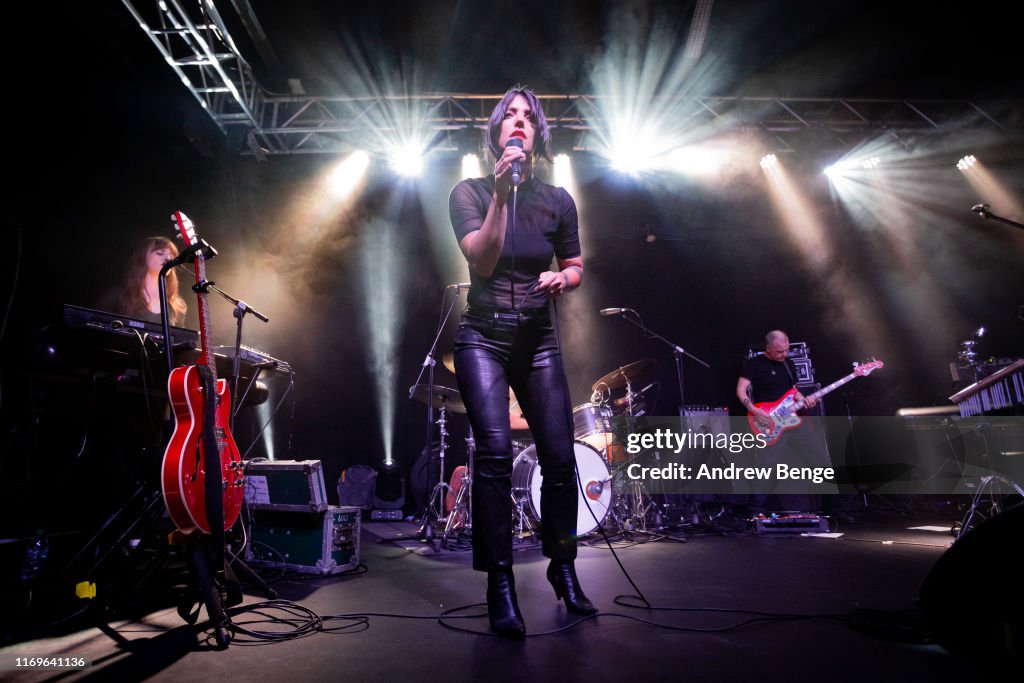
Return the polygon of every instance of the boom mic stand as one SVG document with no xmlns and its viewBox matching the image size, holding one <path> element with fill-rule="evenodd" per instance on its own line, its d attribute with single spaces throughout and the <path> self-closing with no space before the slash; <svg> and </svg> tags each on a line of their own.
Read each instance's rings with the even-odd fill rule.
<svg viewBox="0 0 1024 683">
<path fill-rule="evenodd" d="M 677 378 L 677 384 L 679 395 L 679 403 L 680 433 L 684 433 L 686 429 L 686 408 L 684 396 L 684 376 L 682 362 L 685 355 L 706 368 L 710 368 L 709 364 L 685 350 L 684 348 L 661 335 L 652 331 L 644 324 L 640 315 L 635 310 L 628 308 L 622 308 L 617 311 L 617 315 L 639 328 L 646 338 L 656 339 L 672 348 Z M 632 316 L 626 315 L 631 312 Z"/>
<path fill-rule="evenodd" d="M 685 426 L 682 421 L 686 413 L 684 395 L 684 378 L 682 366 L 682 359 L 685 355 L 706 368 L 710 368 L 709 364 L 685 350 L 685 349 L 664 337 L 654 332 L 645 326 L 639 314 L 634 309 L 624 308 L 618 311 L 619 316 L 642 330 L 646 338 L 657 339 L 670 347 L 673 351 L 675 365 L 677 377 L 677 385 L 679 393 L 679 414 L 681 419 L 681 427 L 685 432 Z M 635 318 L 626 315 L 631 312 Z"/>
<path fill-rule="evenodd" d="M 427 389 L 426 441 L 428 452 L 427 460 L 429 472 L 429 463 L 434 454 L 432 434 L 434 421 L 433 405 L 434 383 L 434 369 L 436 365 L 436 355 L 437 345 L 460 293 L 465 288 L 461 283 L 446 287 L 443 294 L 438 326 L 434 339 L 422 364 L 420 372 L 409 391 L 409 398 L 412 398 L 426 370 L 428 378 Z M 433 488 L 421 517 L 421 521 L 416 538 L 427 541 L 432 541 L 434 534 L 434 523 L 438 522 L 443 516 L 445 501 L 444 490 L 444 461 L 445 439 L 444 411 L 442 407 L 440 482 Z M 455 289 L 456 294 L 445 309 L 445 301 L 449 289 Z M 436 497 L 437 509 L 432 506 Z M 390 539 L 394 540 L 409 540 L 407 539 Z"/>
<path fill-rule="evenodd" d="M 972 207 L 971 211 L 979 214 L 982 218 L 994 220 L 1020 229 L 1024 229 L 1024 224 L 999 216 L 991 212 L 989 204 L 977 204 Z"/>
</svg>

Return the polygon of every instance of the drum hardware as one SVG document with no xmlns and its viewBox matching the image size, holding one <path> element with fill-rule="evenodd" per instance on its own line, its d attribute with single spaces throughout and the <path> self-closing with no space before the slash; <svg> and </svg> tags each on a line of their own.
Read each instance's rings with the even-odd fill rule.
<svg viewBox="0 0 1024 683">
<path fill-rule="evenodd" d="M 444 467 L 448 433 L 446 427 L 448 412 L 465 413 L 466 409 L 458 391 L 444 386 L 416 385 L 411 390 L 410 395 L 439 410 L 439 417 L 435 424 L 439 427 L 440 440 L 439 451 L 439 480 L 433 489 L 423 513 L 419 534 L 426 540 L 432 540 L 433 536 L 432 523 L 446 521 L 445 500 L 450 488 L 444 479 L 445 469 Z"/>
<path fill-rule="evenodd" d="M 626 483 L 624 492 L 618 494 L 612 510 L 612 518 L 618 527 L 620 531 L 627 532 L 637 531 L 642 532 L 647 530 L 647 517 L 649 512 L 657 507 L 653 500 L 647 494 L 642 482 L 637 480 L 630 480 Z"/>
<path fill-rule="evenodd" d="M 467 438 L 465 439 L 467 446 L 467 464 L 465 474 L 454 501 L 454 505 L 449 513 L 442 536 L 442 543 L 446 541 L 453 531 L 460 529 L 471 531 L 472 525 L 471 491 L 472 487 L 473 467 L 475 451 L 475 440 L 473 436 L 472 428 L 470 425 Z M 442 478 L 443 476 L 443 463 L 442 465 Z"/>
<path fill-rule="evenodd" d="M 426 419 L 426 436 L 425 441 L 429 448 L 433 442 L 432 433 L 435 424 L 440 426 L 441 438 L 439 482 L 432 491 L 427 504 L 423 512 L 421 524 L 417 536 L 422 540 L 433 541 L 433 522 L 439 521 L 444 517 L 445 495 L 448 488 L 444 480 L 444 461 L 447 435 L 445 427 L 447 410 L 464 413 L 466 409 L 457 390 L 437 386 L 434 381 L 434 369 L 436 365 L 436 353 L 441 336 L 463 289 L 461 285 L 445 287 L 442 298 L 442 312 L 435 335 L 422 364 L 416 380 L 409 390 L 409 399 L 414 397 L 428 404 Z M 436 407 L 441 409 L 440 419 L 435 423 L 432 410 Z M 452 288 L 456 294 L 449 300 L 448 293 Z M 420 384 L 425 373 L 427 377 L 426 384 Z"/>
<path fill-rule="evenodd" d="M 536 536 L 536 529 L 533 522 L 527 513 L 528 501 L 528 495 L 524 493 L 518 493 L 514 490 L 511 494 L 513 515 L 513 537 L 521 539 L 532 538 Z"/>
</svg>

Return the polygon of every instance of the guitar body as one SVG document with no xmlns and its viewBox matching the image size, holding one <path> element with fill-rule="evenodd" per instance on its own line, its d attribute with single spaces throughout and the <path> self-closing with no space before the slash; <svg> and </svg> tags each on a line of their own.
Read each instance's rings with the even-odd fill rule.
<svg viewBox="0 0 1024 683">
<path fill-rule="evenodd" d="M 203 430 L 205 399 L 201 387 L 201 380 L 197 365 L 174 368 L 168 380 L 168 391 L 175 418 L 175 428 L 164 456 L 161 475 L 164 499 L 171 519 L 179 529 L 187 532 L 197 529 L 211 534 L 206 508 Z M 221 379 L 216 382 L 217 405 L 215 411 L 216 438 L 220 453 L 220 464 L 223 495 L 224 529 L 230 528 L 239 516 L 244 496 L 243 466 L 237 446 L 229 429 L 231 399 L 226 380 Z"/>
<path fill-rule="evenodd" d="M 194 260 L 200 325 L 201 353 L 198 364 L 173 369 L 168 378 L 168 392 L 175 418 L 175 428 L 165 452 L 161 468 L 162 492 L 169 515 L 178 528 L 185 532 L 200 531 L 210 534 L 229 529 L 238 519 L 244 497 L 244 465 L 230 430 L 232 400 L 226 381 L 217 379 L 210 338 L 210 318 L 206 303 L 206 288 L 212 284 L 206 280 L 205 257 L 196 237 L 192 222 L 180 211 L 173 215 L 185 244 L 195 250 Z M 211 472 L 211 486 L 217 486 L 222 491 L 223 529 L 211 529 L 206 500 L 206 468 L 207 456 L 212 464 L 219 462 L 220 475 Z M 212 378 L 215 396 L 213 427 L 217 453 L 207 453 L 209 439 L 204 435 L 206 402 L 201 371 L 203 366 Z"/>
<path fill-rule="evenodd" d="M 796 413 L 804 407 L 804 402 L 796 399 L 797 390 L 795 386 L 775 401 L 758 403 L 754 406 L 767 412 L 771 420 L 763 420 L 748 412 L 748 422 L 753 433 L 763 435 L 766 445 L 771 445 L 778 441 L 784 431 L 795 428 L 801 424 L 802 420 Z M 865 377 L 875 370 L 884 367 L 884 362 L 877 360 L 864 363 L 855 363 L 853 372 L 812 394 L 805 399 L 817 400 L 858 377 Z"/>
<path fill-rule="evenodd" d="M 771 445 L 778 441 L 784 431 L 795 428 L 802 423 L 802 419 L 794 413 L 800 408 L 795 397 L 797 391 L 794 387 L 776 401 L 754 404 L 759 408 L 769 413 L 772 421 L 763 421 L 748 413 L 748 421 L 753 433 L 763 435 L 767 445 Z"/>
</svg>

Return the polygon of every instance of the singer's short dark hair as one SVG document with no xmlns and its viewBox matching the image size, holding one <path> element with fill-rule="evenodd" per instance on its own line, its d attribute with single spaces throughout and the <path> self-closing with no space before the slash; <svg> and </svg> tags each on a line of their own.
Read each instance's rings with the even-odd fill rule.
<svg viewBox="0 0 1024 683">
<path fill-rule="evenodd" d="M 489 119 L 484 143 L 496 160 L 504 152 L 498 144 L 502 121 L 511 102 L 517 95 L 522 95 L 527 101 L 530 107 L 535 126 L 534 155 L 538 154 L 551 162 L 552 158 L 550 151 L 550 131 L 540 101 L 532 91 L 525 87 L 518 84 L 508 90 L 495 107 Z"/>
</svg>

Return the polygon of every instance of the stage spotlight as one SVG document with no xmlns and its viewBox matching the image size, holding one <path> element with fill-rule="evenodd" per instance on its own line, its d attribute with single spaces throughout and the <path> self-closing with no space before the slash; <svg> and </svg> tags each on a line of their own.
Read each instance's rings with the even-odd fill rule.
<svg viewBox="0 0 1024 683">
<path fill-rule="evenodd" d="M 398 175 L 408 177 L 417 177 L 422 173 L 424 162 L 423 156 L 424 146 L 416 142 L 409 142 L 392 147 L 389 156 L 389 165 Z"/>
<path fill-rule="evenodd" d="M 877 156 L 873 156 L 861 162 L 864 169 L 870 169 L 877 168 L 880 163 L 880 158 Z"/>
<path fill-rule="evenodd" d="M 957 162 L 956 166 L 959 170 L 964 171 L 974 166 L 977 162 L 976 156 L 971 155 L 966 155 Z"/>
<path fill-rule="evenodd" d="M 627 125 L 619 125 L 611 137 L 612 141 L 610 154 L 605 153 L 613 169 L 625 174 L 633 176 L 639 175 L 643 172 L 654 169 L 658 166 L 658 156 L 664 152 L 664 142 L 659 140 L 657 136 L 649 133 L 643 128 L 650 128 L 650 125 L 641 125 L 641 130 L 633 131 Z"/>
<path fill-rule="evenodd" d="M 386 461 L 378 468 L 373 500 L 374 509 L 399 510 L 404 506 L 405 498 L 405 486 L 400 467 L 393 461 Z"/>
<path fill-rule="evenodd" d="M 365 151 L 355 151 L 345 159 L 328 175 L 327 184 L 332 194 L 336 197 L 341 198 L 350 194 L 364 175 L 369 165 L 369 157 Z"/>
<path fill-rule="evenodd" d="M 462 157 L 462 179 L 475 178 L 482 176 L 481 162 L 477 154 L 467 154 Z"/>
<path fill-rule="evenodd" d="M 778 164 L 776 155 L 771 153 L 765 155 L 761 157 L 760 163 L 761 167 L 766 170 L 773 168 Z"/>
</svg>

